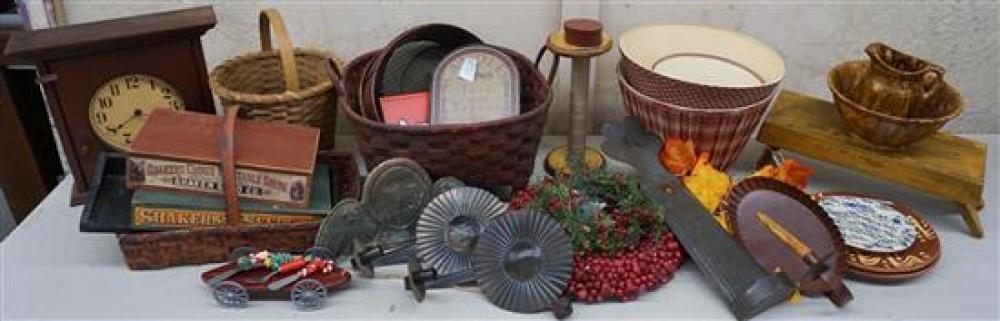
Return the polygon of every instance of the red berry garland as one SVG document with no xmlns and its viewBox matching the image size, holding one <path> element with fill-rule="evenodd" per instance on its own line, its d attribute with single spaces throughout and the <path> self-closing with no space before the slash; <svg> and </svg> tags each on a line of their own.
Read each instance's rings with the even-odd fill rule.
<svg viewBox="0 0 1000 321">
<path fill-rule="evenodd" d="M 575 299 L 588 302 L 599 302 L 607 300 L 631 301 L 644 291 L 650 291 L 669 281 L 683 262 L 684 256 L 679 245 L 674 239 L 672 233 L 662 233 L 661 239 L 649 238 L 642 240 L 636 249 L 609 253 L 576 254 L 574 258 L 574 269 L 567 290 Z"/>
<path fill-rule="evenodd" d="M 575 299 L 588 302 L 599 302 L 607 300 L 631 301 L 643 292 L 652 290 L 669 281 L 684 259 L 681 247 L 666 228 L 662 218 L 663 213 L 641 193 L 635 178 L 599 170 L 576 179 L 547 177 L 542 181 L 516 193 L 510 204 L 511 209 L 528 208 L 548 213 L 561 222 L 572 242 L 576 253 L 574 257 L 574 270 L 566 291 Z"/>
</svg>

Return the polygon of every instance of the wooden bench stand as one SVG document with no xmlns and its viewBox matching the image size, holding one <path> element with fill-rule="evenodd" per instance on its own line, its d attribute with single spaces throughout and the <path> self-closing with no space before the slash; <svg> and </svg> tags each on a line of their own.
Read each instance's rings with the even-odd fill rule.
<svg viewBox="0 0 1000 321">
<path fill-rule="evenodd" d="M 832 103 L 786 90 L 781 93 L 761 128 L 756 139 L 769 147 L 765 153 L 786 149 L 806 156 L 929 193 L 958 203 L 962 210 L 962 216 L 972 235 L 980 239 L 984 233 L 980 220 L 979 212 L 983 206 L 982 194 L 984 186 L 985 164 L 987 149 L 985 144 L 946 133 L 939 132 L 900 151 L 888 151 L 875 149 L 849 133 Z"/>
</svg>

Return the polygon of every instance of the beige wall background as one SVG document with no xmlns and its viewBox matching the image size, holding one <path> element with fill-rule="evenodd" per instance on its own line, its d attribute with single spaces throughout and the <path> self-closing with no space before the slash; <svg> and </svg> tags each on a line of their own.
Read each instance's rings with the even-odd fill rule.
<svg viewBox="0 0 1000 321">
<path fill-rule="evenodd" d="M 712 25 L 741 31 L 767 42 L 784 55 L 788 72 L 783 87 L 830 99 L 826 86 L 826 72 L 840 61 L 864 57 L 862 47 L 877 40 L 940 64 L 947 69 L 946 79 L 960 89 L 967 103 L 964 114 L 947 125 L 948 130 L 964 133 L 1000 133 L 1000 2 L 996 1 L 857 1 L 766 2 L 734 1 L 433 1 L 402 0 L 390 1 L 203 1 L 159 0 L 148 1 L 64 0 L 67 22 L 76 23 L 210 4 L 214 6 L 219 24 L 203 38 L 207 64 L 210 69 L 226 59 L 258 48 L 257 14 L 261 8 L 274 7 L 281 11 L 296 46 L 326 49 L 347 60 L 382 45 L 393 36 L 411 26 L 429 22 L 453 23 L 471 30 L 487 41 L 533 56 L 549 32 L 558 27 L 563 19 L 574 17 L 600 18 L 613 38 L 632 27 L 655 23 L 688 23 Z M 613 66 L 621 56 L 614 50 L 595 61 L 592 116 L 592 125 L 595 129 L 602 121 L 621 117 L 622 110 Z M 550 114 L 549 130 L 557 133 L 566 131 L 569 69 L 566 63 L 557 80 L 557 98 Z M 34 27 L 41 28 L 50 26 L 41 0 L 28 0 Z"/>
</svg>

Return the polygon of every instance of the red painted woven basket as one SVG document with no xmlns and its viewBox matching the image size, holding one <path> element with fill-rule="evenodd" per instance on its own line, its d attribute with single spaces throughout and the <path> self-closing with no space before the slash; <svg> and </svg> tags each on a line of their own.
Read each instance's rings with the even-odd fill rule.
<svg viewBox="0 0 1000 321">
<path fill-rule="evenodd" d="M 373 51 L 356 58 L 347 65 L 337 89 L 345 94 L 340 96 L 339 106 L 356 131 L 356 141 L 359 150 L 370 168 L 390 158 L 405 157 L 412 159 L 425 168 L 432 177 L 454 176 L 474 186 L 509 186 L 517 190 L 526 186 L 533 170 L 539 142 L 544 130 L 548 109 L 552 100 L 551 90 L 543 75 L 537 71 L 529 60 L 519 53 L 505 49 L 501 49 L 514 60 L 520 73 L 521 84 L 521 115 L 498 120 L 471 124 L 452 124 L 421 126 L 405 126 L 385 124 L 362 116 L 360 112 L 359 97 L 365 69 L 370 65 L 379 52 Z"/>
<path fill-rule="evenodd" d="M 755 103 L 735 108 L 719 109 L 702 109 L 679 106 L 659 101 L 643 94 L 630 85 L 619 68 L 619 84 L 626 113 L 631 116 L 636 116 L 646 129 L 664 138 L 671 137 L 693 140 L 697 152 L 709 152 L 712 165 L 723 171 L 736 160 L 761 121 L 775 95 Z"/>
</svg>

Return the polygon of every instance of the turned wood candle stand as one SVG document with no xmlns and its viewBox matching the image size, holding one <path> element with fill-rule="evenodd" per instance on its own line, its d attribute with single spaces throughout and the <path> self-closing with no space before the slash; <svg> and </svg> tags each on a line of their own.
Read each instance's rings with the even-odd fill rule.
<svg viewBox="0 0 1000 321">
<path fill-rule="evenodd" d="M 556 69 L 560 58 L 564 57 L 572 59 L 570 107 L 570 122 L 568 139 L 568 146 L 556 147 L 545 159 L 546 168 L 552 174 L 575 174 L 579 172 L 578 164 L 586 170 L 592 170 L 604 167 L 606 161 L 602 153 L 596 149 L 586 146 L 585 141 L 588 125 L 586 117 L 590 108 L 589 94 L 591 67 L 591 59 L 609 51 L 613 47 L 611 37 L 603 31 L 603 26 L 599 21 L 590 19 L 569 19 L 564 22 L 562 29 L 551 33 L 545 46 L 536 59 L 536 66 L 546 49 L 554 54 L 552 72 Z M 550 82 L 553 76 L 550 72 Z"/>
</svg>

